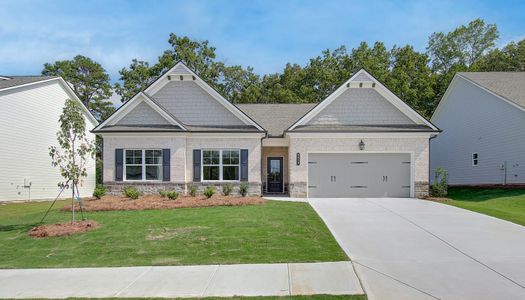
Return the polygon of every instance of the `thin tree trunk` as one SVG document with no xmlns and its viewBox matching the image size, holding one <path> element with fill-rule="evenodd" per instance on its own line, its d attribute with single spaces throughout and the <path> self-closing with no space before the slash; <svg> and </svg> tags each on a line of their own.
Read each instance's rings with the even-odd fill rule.
<svg viewBox="0 0 525 300">
<path fill-rule="evenodd" d="M 75 221 L 75 214 L 74 199 L 74 185 L 72 185 L 72 223 L 76 222 Z"/>
</svg>

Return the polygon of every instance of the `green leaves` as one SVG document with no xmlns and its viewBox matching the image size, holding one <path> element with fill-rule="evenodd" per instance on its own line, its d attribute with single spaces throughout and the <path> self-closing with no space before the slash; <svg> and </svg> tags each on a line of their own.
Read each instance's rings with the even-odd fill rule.
<svg viewBox="0 0 525 300">
<path fill-rule="evenodd" d="M 77 55 L 71 60 L 57 61 L 52 64 L 48 63 L 44 64 L 43 75 L 54 76 L 60 76 L 70 84 L 75 92 L 83 103 L 94 115 L 99 121 L 103 120 L 109 116 L 114 110 L 112 103 L 106 100 L 111 96 L 111 86 L 109 82 L 109 76 L 101 65 L 87 57 L 81 55 Z"/>
</svg>

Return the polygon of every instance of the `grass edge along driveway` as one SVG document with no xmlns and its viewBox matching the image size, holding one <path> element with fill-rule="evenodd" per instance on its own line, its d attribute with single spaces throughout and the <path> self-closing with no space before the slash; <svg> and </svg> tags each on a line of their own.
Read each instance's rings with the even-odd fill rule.
<svg viewBox="0 0 525 300">
<path fill-rule="evenodd" d="M 0 268 L 93 267 L 160 265 L 224 264 L 339 261 L 348 259 L 323 222 L 308 203 L 268 201 L 263 205 L 228 207 L 216 207 L 167 210 L 95 212 L 87 214 L 89 218 L 97 221 L 102 225 L 98 229 L 84 233 L 67 237 L 36 239 L 28 236 L 27 231 L 36 225 L 51 202 L 42 202 L 7 204 L 0 204 Z M 68 201 L 57 202 L 45 223 L 67 222 L 70 217 L 69 213 L 59 211 Z"/>
<path fill-rule="evenodd" d="M 525 226 L 525 188 L 485 188 L 463 187 L 451 187 L 449 190 L 448 200 L 443 203 L 465 209 L 492 216 L 501 219 Z"/>
</svg>

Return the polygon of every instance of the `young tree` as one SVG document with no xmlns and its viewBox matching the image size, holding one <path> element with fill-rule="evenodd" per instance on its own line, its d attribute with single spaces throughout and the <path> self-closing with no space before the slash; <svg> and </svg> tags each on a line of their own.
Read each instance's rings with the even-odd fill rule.
<svg viewBox="0 0 525 300">
<path fill-rule="evenodd" d="M 104 68 L 98 63 L 85 56 L 77 55 L 71 60 L 56 61 L 52 64 L 48 63 L 44 64 L 43 75 L 54 76 L 60 76 L 69 83 L 71 84 L 73 89 L 83 103 L 95 116 L 100 121 L 105 120 L 114 110 L 112 103 L 106 100 L 111 97 L 111 85 L 109 82 L 109 76 Z"/>
<path fill-rule="evenodd" d="M 79 196 L 78 184 L 82 185 L 82 178 L 87 176 L 87 172 L 86 163 L 88 158 L 94 158 L 96 151 L 95 143 L 87 138 L 85 120 L 81 107 L 76 101 L 68 99 L 65 103 L 62 113 L 59 119 L 60 125 L 60 129 L 57 133 L 57 140 L 60 147 L 54 146 L 49 147 L 49 154 L 52 160 L 52 165 L 59 168 L 61 175 L 65 181 L 58 182 L 58 186 L 64 189 L 71 188 L 72 196 L 72 222 L 75 222 L 75 215 L 74 204 L 75 192 Z"/>
</svg>

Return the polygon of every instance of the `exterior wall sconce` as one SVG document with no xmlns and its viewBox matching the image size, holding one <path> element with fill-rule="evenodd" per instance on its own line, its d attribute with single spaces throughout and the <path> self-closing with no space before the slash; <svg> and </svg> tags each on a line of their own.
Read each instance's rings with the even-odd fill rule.
<svg viewBox="0 0 525 300">
<path fill-rule="evenodd" d="M 362 139 L 359 143 L 359 148 L 360 150 L 364 150 L 365 148 L 365 144 Z"/>
<path fill-rule="evenodd" d="M 300 164 L 300 153 L 296 153 L 296 165 L 299 166 Z"/>
</svg>

